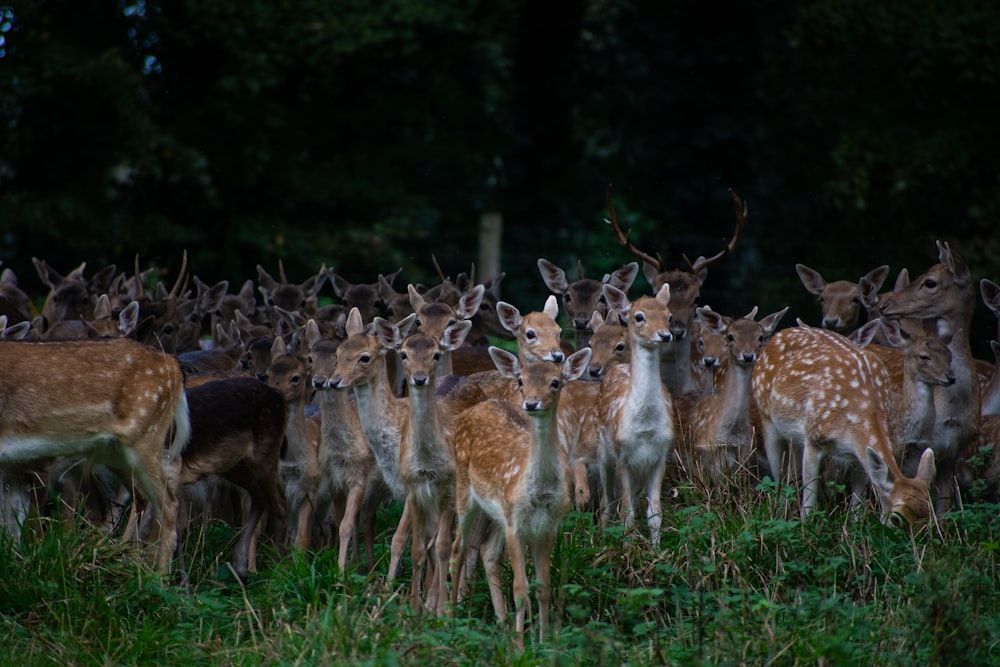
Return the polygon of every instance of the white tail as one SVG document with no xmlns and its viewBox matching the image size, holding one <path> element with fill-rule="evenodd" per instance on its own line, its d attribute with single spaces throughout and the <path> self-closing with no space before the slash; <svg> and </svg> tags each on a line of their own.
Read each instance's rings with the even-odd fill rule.
<svg viewBox="0 0 1000 667">
<path fill-rule="evenodd" d="M 800 514 L 805 518 L 815 506 L 819 492 L 821 463 L 828 456 L 855 466 L 851 478 L 852 503 L 856 506 L 861 502 L 867 476 L 880 503 L 882 522 L 920 523 L 931 513 L 928 485 L 935 472 L 933 451 L 921 457 L 916 478 L 907 478 L 901 472 L 893 455 L 886 409 L 890 385 L 888 368 L 874 355 L 865 353 L 841 335 L 822 329 L 797 327 L 779 331 L 765 348 L 752 373 L 753 398 L 760 412 L 765 449 L 773 478 L 779 480 L 789 445 L 802 451 L 801 466 L 804 488 Z"/>
<path fill-rule="evenodd" d="M 88 456 L 125 469 L 135 479 L 161 521 L 156 563 L 161 570 L 168 569 L 175 548 L 177 511 L 176 476 L 180 455 L 190 436 L 188 408 L 180 366 L 171 356 L 128 339 L 51 343 L 0 342 L 0 467 L 57 456 Z M 173 425 L 173 435 L 164 459 L 164 446 Z"/>
<path fill-rule="evenodd" d="M 514 379 L 519 387 L 520 407 L 506 401 L 493 399 L 476 405 L 458 415 L 453 430 L 456 464 L 456 506 L 458 527 L 451 556 L 456 599 L 461 578 L 460 568 L 478 516 L 483 513 L 491 520 L 483 548 L 483 558 L 495 613 L 499 621 L 505 620 L 507 607 L 501 587 L 500 557 L 505 543 L 514 575 L 513 591 L 518 645 L 522 646 L 529 589 L 526 571 L 525 545 L 531 551 L 539 584 L 536 589 L 540 633 L 545 636 L 550 604 L 550 569 L 551 555 L 561 524 L 570 507 L 567 455 L 559 440 L 555 421 L 560 393 L 565 383 L 584 374 L 589 361 L 590 350 L 585 348 L 571 355 L 562 366 L 548 362 L 531 362 L 523 366 L 514 355 L 496 347 L 489 350 L 500 372 Z"/>
<path fill-rule="evenodd" d="M 658 545 L 661 520 L 661 489 L 667 460 L 673 442 L 673 425 L 671 397 L 660 378 L 659 363 L 661 347 L 671 340 L 669 303 L 670 287 L 665 283 L 654 297 L 645 296 L 632 303 L 622 291 L 608 285 L 604 289 L 609 309 L 626 320 L 630 344 L 630 363 L 616 366 L 604 377 L 598 397 L 598 422 L 600 430 L 601 478 L 603 497 L 603 522 L 607 523 L 614 508 L 620 504 L 621 517 L 627 527 L 634 526 L 634 504 L 640 491 L 646 492 L 647 521 L 653 546 Z"/>
</svg>

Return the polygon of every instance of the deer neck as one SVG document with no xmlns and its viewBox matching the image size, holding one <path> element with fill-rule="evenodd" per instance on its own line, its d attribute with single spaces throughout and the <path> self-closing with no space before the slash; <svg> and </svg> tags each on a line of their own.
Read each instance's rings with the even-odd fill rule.
<svg viewBox="0 0 1000 667">
<path fill-rule="evenodd" d="M 398 499 L 406 496 L 399 478 L 399 450 L 407 408 L 405 399 L 397 399 L 392 393 L 386 372 L 376 372 L 366 383 L 354 385 L 354 388 L 360 422 L 378 466 L 386 482 Z"/>
<path fill-rule="evenodd" d="M 565 479 L 567 465 L 564 451 L 560 443 L 556 418 L 558 405 L 556 402 L 545 415 L 529 416 L 532 432 L 532 444 L 529 455 L 530 459 L 527 481 L 530 496 L 539 497 L 567 490 Z"/>
<path fill-rule="evenodd" d="M 926 443 L 930 438 L 933 431 L 936 418 L 934 387 L 918 379 L 910 369 L 904 368 L 904 376 L 901 405 L 904 411 L 901 419 L 900 432 L 897 440 L 899 445 L 903 446 L 921 442 Z"/>
<path fill-rule="evenodd" d="M 343 455 L 362 448 L 367 449 L 367 442 L 363 435 L 357 408 L 352 402 L 348 391 L 340 389 L 326 389 L 318 392 L 320 399 L 322 442 L 335 455 Z"/>
<path fill-rule="evenodd" d="M 935 440 L 942 443 L 945 449 L 956 452 L 977 432 L 982 398 L 969 339 L 969 323 L 964 319 L 959 322 L 944 318 L 937 320 L 938 336 L 952 335 L 948 347 L 952 355 L 952 369 L 955 375 L 956 381 L 953 385 L 933 387 L 936 415 L 936 427 Z"/>
<path fill-rule="evenodd" d="M 691 367 L 691 347 L 690 342 L 686 336 L 680 340 L 676 339 L 663 345 L 659 352 L 660 358 L 660 370 L 662 381 L 672 393 L 677 394 L 687 392 L 694 388 L 693 383 L 693 375 Z"/>
<path fill-rule="evenodd" d="M 740 444 L 736 440 L 749 435 L 750 421 L 751 377 L 753 368 L 753 364 L 739 363 L 730 357 L 727 379 L 723 385 L 719 399 L 719 406 L 718 420 L 716 426 L 716 441 L 732 444 Z"/>
<path fill-rule="evenodd" d="M 633 339 L 630 354 L 630 373 L 629 404 L 663 403 L 663 383 L 660 372 L 660 348 L 641 345 Z"/>
<path fill-rule="evenodd" d="M 310 449 L 308 430 L 305 414 L 305 400 L 300 398 L 287 401 L 288 415 L 285 432 L 288 450 L 288 460 L 300 462 L 306 459 Z"/>
<path fill-rule="evenodd" d="M 409 404 L 408 437 L 403 445 L 406 451 L 401 457 L 405 456 L 412 467 L 419 469 L 430 469 L 439 470 L 455 467 L 447 461 L 450 457 L 446 455 L 446 439 L 439 415 L 438 405 L 435 399 L 435 385 L 431 383 L 423 386 L 409 386 Z"/>
</svg>

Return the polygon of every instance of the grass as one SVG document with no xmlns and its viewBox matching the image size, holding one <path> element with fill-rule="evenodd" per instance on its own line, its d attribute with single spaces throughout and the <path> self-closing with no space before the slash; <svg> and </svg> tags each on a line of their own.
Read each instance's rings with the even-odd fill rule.
<svg viewBox="0 0 1000 667">
<path fill-rule="evenodd" d="M 107 536 L 82 521 L 69 525 L 49 521 L 16 544 L 0 536 L 0 665 L 232 664 L 237 665 L 616 665 L 953 665 L 1000 664 L 1000 568 L 1000 506 L 978 504 L 939 518 L 936 524 L 914 535 L 880 525 L 872 511 L 855 520 L 831 503 L 804 524 L 798 520 L 794 491 L 765 484 L 755 489 L 736 489 L 725 502 L 684 487 L 665 504 L 661 547 L 651 554 L 646 538 L 615 525 L 602 531 L 588 514 L 570 514 L 552 560 L 555 606 L 552 637 L 529 640 L 525 652 L 515 650 L 510 632 L 494 623 L 486 583 L 480 575 L 469 598 L 447 620 L 413 614 L 408 607 L 406 578 L 390 588 L 383 582 L 392 521 L 399 508 L 390 508 L 380 526 L 373 574 L 362 567 L 339 573 L 333 548 L 281 556 L 262 552 L 259 571 L 243 586 L 225 565 L 236 531 L 216 523 L 190 532 L 185 545 L 188 585 L 152 573 L 142 549 Z"/>
</svg>

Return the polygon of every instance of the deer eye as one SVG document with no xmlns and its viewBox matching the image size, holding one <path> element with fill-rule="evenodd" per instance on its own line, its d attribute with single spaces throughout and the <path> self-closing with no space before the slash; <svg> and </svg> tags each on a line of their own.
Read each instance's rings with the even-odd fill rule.
<svg viewBox="0 0 1000 667">
<path fill-rule="evenodd" d="M 602 296 L 599 297 L 599 303 L 603 304 L 607 304 L 606 297 L 602 295 Z"/>
<path fill-rule="evenodd" d="M 728 343 L 732 343 L 736 340 L 735 339 L 734 335 L 730 333 L 726 335 L 726 339 Z"/>
<path fill-rule="evenodd" d="M 645 317 L 644 313 L 640 312 L 637 312 L 634 317 L 634 321 L 637 323 L 641 323 L 645 322 Z"/>
<path fill-rule="evenodd" d="M 927 278 L 924 282 L 924 286 L 930 289 L 932 289 L 936 287 L 937 286 L 937 282 L 931 278 Z"/>
<path fill-rule="evenodd" d="M 295 385 L 299 383 L 300 379 L 300 375 L 296 374 L 291 377 L 290 381 L 292 385 Z"/>
<path fill-rule="evenodd" d="M 518 387 L 523 387 L 523 381 L 521 377 L 518 377 L 517 380 Z"/>
<path fill-rule="evenodd" d="M 314 361 L 312 356 L 311 354 L 307 356 L 307 362 L 309 365 L 313 365 L 314 363 Z"/>
<path fill-rule="evenodd" d="M 538 337 L 537 336 L 536 332 L 532 329 L 528 329 L 525 333 L 525 335 L 526 339 L 530 340 L 534 340 Z"/>
<path fill-rule="evenodd" d="M 435 352 L 433 356 L 433 359 L 435 362 L 440 361 L 441 357 L 441 352 Z"/>
<path fill-rule="evenodd" d="M 568 303 L 572 301 L 572 299 L 571 295 L 567 293 L 563 295 L 564 301 Z"/>
<path fill-rule="evenodd" d="M 615 351 L 621 352 L 625 350 L 625 346 L 624 343 L 618 343 L 615 348 Z"/>
<path fill-rule="evenodd" d="M 556 379 L 553 379 L 550 383 L 550 388 L 554 390 L 558 390 L 560 386 L 560 381 Z"/>
<path fill-rule="evenodd" d="M 400 359 L 405 361 L 408 357 L 406 352 L 401 350 L 398 354 Z"/>
<path fill-rule="evenodd" d="M 359 359 L 359 363 L 366 364 L 370 363 L 371 359 L 371 355 L 366 353 L 366 354 L 361 355 Z"/>
<path fill-rule="evenodd" d="M 456 320 L 453 318 L 452 318 L 448 320 L 447 325 L 450 326 L 456 324 Z"/>
<path fill-rule="evenodd" d="M 758 340 L 760 343 L 764 343 L 765 342 L 765 338 L 764 335 L 760 335 L 758 339 Z"/>
</svg>

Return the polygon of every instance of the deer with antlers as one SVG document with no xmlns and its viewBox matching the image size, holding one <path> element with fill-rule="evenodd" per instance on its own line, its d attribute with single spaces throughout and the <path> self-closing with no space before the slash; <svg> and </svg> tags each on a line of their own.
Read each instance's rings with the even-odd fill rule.
<svg viewBox="0 0 1000 667">
<path fill-rule="evenodd" d="M 684 255 L 688 270 L 668 269 L 660 256 L 654 257 L 638 249 L 631 241 L 631 230 L 624 232 L 618 222 L 613 203 L 612 190 L 608 187 L 606 201 L 610 217 L 604 221 L 612 228 L 620 245 L 631 254 L 643 262 L 643 272 L 652 287 L 654 293 L 658 293 L 662 285 L 669 284 L 671 299 L 670 305 L 672 342 L 662 348 L 661 376 L 672 393 L 682 393 L 694 388 L 691 370 L 691 349 L 687 335 L 692 322 L 701 287 L 707 277 L 708 268 L 725 258 L 733 251 L 748 213 L 747 205 L 730 189 L 736 217 L 736 226 L 732 237 L 721 251 L 708 258 L 700 256 L 693 262 Z"/>
<path fill-rule="evenodd" d="M 938 336 L 946 341 L 951 353 L 955 382 L 949 386 L 936 387 L 934 395 L 934 431 L 930 439 L 936 460 L 935 499 L 937 510 L 943 511 L 949 508 L 955 496 L 954 468 L 958 456 L 977 435 L 981 408 L 981 392 L 970 344 L 969 332 L 976 302 L 974 284 L 969 270 L 963 259 L 946 244 L 938 241 L 939 261 L 900 291 L 888 295 L 880 307 L 883 316 L 890 319 L 912 318 L 935 321 Z M 901 465 L 903 471 L 911 474 L 916 468 L 920 452 L 914 449 Z"/>
<path fill-rule="evenodd" d="M 783 480 L 783 463 L 795 463 L 787 457 L 800 457 L 803 485 L 801 515 L 804 520 L 816 505 L 819 493 L 822 462 L 828 457 L 849 467 L 852 505 L 859 508 L 868 482 L 874 490 L 880 506 L 882 522 L 915 525 L 927 519 L 931 510 L 929 486 L 935 475 L 935 456 L 929 449 L 920 459 L 916 476 L 912 478 L 903 475 L 894 457 L 887 408 L 891 387 L 888 370 L 875 354 L 867 354 L 842 336 L 827 330 L 800 326 L 779 331 L 764 349 L 752 373 L 753 400 L 759 411 L 763 434 L 763 443 L 773 480 Z"/>
<path fill-rule="evenodd" d="M 507 606 L 502 587 L 500 559 L 505 544 L 514 575 L 513 588 L 516 642 L 522 649 L 530 583 L 526 571 L 526 552 L 530 550 L 539 584 L 535 587 L 540 635 L 544 637 L 549 623 L 551 555 L 563 520 L 570 508 L 566 449 L 560 443 L 555 422 L 561 392 L 566 383 L 581 376 L 588 366 L 590 351 L 587 347 L 570 355 L 563 364 L 537 360 L 522 365 L 517 356 L 493 346 L 489 350 L 499 372 L 511 379 L 518 388 L 518 404 L 496 399 L 481 402 L 457 416 L 453 431 L 456 467 L 456 512 L 458 525 L 451 554 L 453 581 L 462 582 L 467 548 L 480 529 L 476 519 L 482 515 L 489 520 L 482 546 L 483 560 L 495 614 L 499 622 L 506 620 Z M 461 593 L 457 582 L 452 593 L 456 602 Z"/>
</svg>

